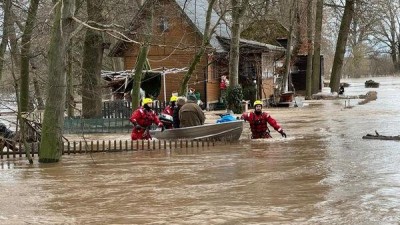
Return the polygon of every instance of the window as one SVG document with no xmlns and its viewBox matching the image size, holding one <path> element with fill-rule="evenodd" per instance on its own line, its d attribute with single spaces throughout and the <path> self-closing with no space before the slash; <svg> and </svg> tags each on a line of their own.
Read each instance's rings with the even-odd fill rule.
<svg viewBox="0 0 400 225">
<path fill-rule="evenodd" d="M 162 17 L 160 18 L 159 27 L 161 32 L 168 32 L 169 30 L 169 22 L 168 18 Z"/>
<path fill-rule="evenodd" d="M 229 73 L 229 69 L 228 67 L 229 63 L 226 59 L 225 55 L 216 54 L 211 53 L 213 54 L 208 54 L 208 64 L 209 62 L 208 69 L 208 80 L 211 81 L 220 81 L 222 76 L 224 75 L 228 77 Z"/>
<path fill-rule="evenodd" d="M 262 79 L 265 79 L 273 77 L 274 71 L 274 66 L 273 57 L 271 55 L 267 54 L 263 53 L 265 54 L 262 54 Z"/>
</svg>

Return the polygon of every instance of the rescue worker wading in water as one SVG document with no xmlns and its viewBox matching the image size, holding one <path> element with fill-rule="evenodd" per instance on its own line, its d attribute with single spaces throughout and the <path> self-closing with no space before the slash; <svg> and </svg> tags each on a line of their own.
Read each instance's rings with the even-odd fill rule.
<svg viewBox="0 0 400 225">
<path fill-rule="evenodd" d="M 146 140 L 151 139 L 151 137 L 149 131 L 150 126 L 154 123 L 158 125 L 159 127 L 163 127 L 163 125 L 160 121 L 158 117 L 151 107 L 153 101 L 149 98 L 145 98 L 142 103 L 142 107 L 139 108 L 133 112 L 129 120 L 133 123 L 134 127 L 131 134 L 131 140 L 146 139 Z"/>
<path fill-rule="evenodd" d="M 244 112 L 241 118 L 250 123 L 250 126 L 252 134 L 251 138 L 254 139 L 267 138 L 271 138 L 270 131 L 267 125 L 267 123 L 269 124 L 278 132 L 284 137 L 286 138 L 286 134 L 274 118 L 273 118 L 266 112 L 262 112 L 262 102 L 259 100 L 255 100 L 254 105 L 255 109 L 254 112 Z"/>
</svg>

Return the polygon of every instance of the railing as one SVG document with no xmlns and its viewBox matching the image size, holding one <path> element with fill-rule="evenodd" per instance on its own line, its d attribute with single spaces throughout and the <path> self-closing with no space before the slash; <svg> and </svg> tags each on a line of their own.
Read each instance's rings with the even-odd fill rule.
<svg viewBox="0 0 400 225">
<path fill-rule="evenodd" d="M 67 141 L 63 142 L 63 146 L 62 153 L 63 155 L 108 152 L 139 151 L 142 150 L 151 150 L 174 149 L 204 148 L 206 147 L 215 146 L 219 144 L 232 144 L 231 142 L 223 141 L 217 142 L 213 140 L 193 140 L 182 139 L 178 140 L 138 140 L 134 141 L 128 140 L 108 140 L 86 141 L 82 140 L 78 141 Z M 23 148 L 21 143 L 17 142 L 12 142 L 12 148 L 6 147 L 0 151 L 0 159 L 22 159 L 27 158 L 25 150 Z M 31 142 L 33 143 L 28 143 L 31 157 L 38 157 L 39 155 L 40 142 Z"/>
<path fill-rule="evenodd" d="M 107 102 L 103 102 L 103 107 L 102 112 L 103 118 L 122 118 L 126 119 L 129 118 L 132 112 L 131 102 L 127 101 L 109 101 Z"/>
<path fill-rule="evenodd" d="M 131 102 L 127 101 L 120 100 L 118 101 L 111 101 L 103 102 L 103 107 L 102 112 L 103 118 L 124 118 L 129 119 L 133 111 L 131 104 Z M 166 106 L 166 102 L 162 102 L 155 100 L 152 105 L 153 110 L 158 114 L 162 112 Z"/>
<path fill-rule="evenodd" d="M 129 119 L 132 113 L 131 102 L 125 101 L 110 101 L 106 102 L 103 102 L 102 118 L 93 118 L 87 119 L 79 117 L 73 118 L 65 118 L 64 123 L 64 134 L 79 133 L 126 133 L 131 131 L 132 127 L 129 121 Z M 164 102 L 154 101 L 152 105 L 154 111 L 158 114 L 162 112 L 165 107 L 166 103 Z"/>
</svg>

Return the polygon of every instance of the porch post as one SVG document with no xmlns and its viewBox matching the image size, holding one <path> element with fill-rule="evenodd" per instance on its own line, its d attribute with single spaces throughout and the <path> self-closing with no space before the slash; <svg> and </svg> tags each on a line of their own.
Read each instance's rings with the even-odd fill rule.
<svg viewBox="0 0 400 225">
<path fill-rule="evenodd" d="M 162 78 L 163 76 L 163 85 L 164 99 L 164 103 L 166 103 L 166 86 L 165 77 L 166 73 L 165 75 L 165 70 L 163 66 Z"/>
</svg>

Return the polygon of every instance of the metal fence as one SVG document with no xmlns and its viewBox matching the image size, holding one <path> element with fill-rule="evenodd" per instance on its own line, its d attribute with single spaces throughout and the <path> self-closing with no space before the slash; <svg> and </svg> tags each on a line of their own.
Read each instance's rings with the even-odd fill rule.
<svg viewBox="0 0 400 225">
<path fill-rule="evenodd" d="M 127 101 L 109 101 L 107 102 L 103 102 L 103 107 L 102 112 L 103 118 L 123 118 L 128 119 L 130 116 L 132 112 L 131 102 Z"/>
<path fill-rule="evenodd" d="M 131 103 L 132 102 L 119 100 L 120 101 L 111 101 L 103 102 L 103 107 L 102 112 L 103 118 L 124 118 L 129 119 L 133 111 Z M 153 110 L 158 114 L 162 112 L 166 106 L 166 102 L 162 102 L 155 100 L 152 105 Z"/>
<path fill-rule="evenodd" d="M 72 118 L 64 118 L 64 127 L 63 131 L 65 134 L 96 133 L 128 133 L 132 130 L 132 126 L 128 118 L 102 118 L 94 119 Z"/>
<path fill-rule="evenodd" d="M 92 133 L 121 133 L 130 132 L 132 128 L 129 119 L 133 111 L 132 109 L 131 102 L 127 101 L 123 101 L 111 101 L 103 102 L 102 118 L 93 118 L 87 119 L 79 117 L 71 118 L 65 118 L 64 123 L 64 133 L 67 134 Z M 164 110 L 166 103 L 158 101 L 153 101 L 153 110 L 158 114 Z"/>
</svg>

